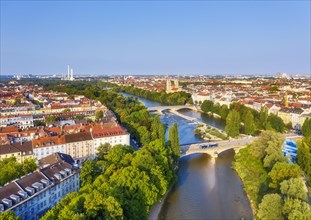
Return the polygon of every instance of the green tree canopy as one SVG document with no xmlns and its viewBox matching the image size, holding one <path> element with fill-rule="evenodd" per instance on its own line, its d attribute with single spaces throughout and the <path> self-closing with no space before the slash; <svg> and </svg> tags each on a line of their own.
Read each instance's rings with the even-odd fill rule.
<svg viewBox="0 0 311 220">
<path fill-rule="evenodd" d="M 52 123 L 56 122 L 57 118 L 57 117 L 53 115 L 51 116 L 47 116 L 45 119 L 45 123 Z"/>
<path fill-rule="evenodd" d="M 311 219 L 311 209 L 310 204 L 307 203 L 298 199 L 289 198 L 285 198 L 283 209 L 283 213 L 287 219 L 292 220 L 307 220 Z"/>
<path fill-rule="evenodd" d="M 34 159 L 27 159 L 23 162 L 21 163 L 17 162 L 16 158 L 15 157 L 11 157 L 9 158 L 5 158 L 1 160 L 0 161 L 0 186 L 2 186 L 7 183 L 11 181 L 24 175 L 34 171 L 37 167 L 37 166 Z"/>
<path fill-rule="evenodd" d="M 10 211 L 8 211 L 0 213 L 0 220 L 21 220 L 21 218 L 17 216 L 16 215 L 15 213 Z"/>
<path fill-rule="evenodd" d="M 213 111 L 213 107 L 214 105 L 212 101 L 210 100 L 204 100 L 201 106 L 201 110 L 205 112 L 211 112 Z"/>
<path fill-rule="evenodd" d="M 309 136 L 304 138 L 300 141 L 298 143 L 297 159 L 297 163 L 301 168 L 304 172 L 306 176 L 309 181 L 311 180 L 311 136 Z"/>
<path fill-rule="evenodd" d="M 80 120 L 84 119 L 84 116 L 82 115 L 78 115 L 74 116 L 75 121 L 76 120 Z"/>
<path fill-rule="evenodd" d="M 282 119 L 279 117 L 273 114 L 270 114 L 268 117 L 268 122 L 271 127 L 272 128 L 276 131 L 282 133 L 283 133 L 285 129 L 285 125 Z"/>
<path fill-rule="evenodd" d="M 222 119 L 226 119 L 227 116 L 229 112 L 229 109 L 227 105 L 224 104 L 220 107 L 219 114 L 220 115 Z"/>
<path fill-rule="evenodd" d="M 275 189 L 279 187 L 279 185 L 283 180 L 287 180 L 291 178 L 296 178 L 300 177 L 301 173 L 302 173 L 300 167 L 296 164 L 289 164 L 285 162 L 277 162 L 269 173 L 270 179 L 271 177 L 271 182 L 269 185 L 270 187 Z"/>
<path fill-rule="evenodd" d="M 104 160 L 104 156 L 108 154 L 108 153 L 112 147 L 109 143 L 103 143 L 105 144 L 100 144 L 100 146 L 98 146 L 97 150 L 96 155 L 99 160 Z"/>
<path fill-rule="evenodd" d="M 245 133 L 249 135 L 253 135 L 255 131 L 256 128 L 253 114 L 249 111 L 247 111 L 247 112 L 244 119 L 244 127 Z"/>
<path fill-rule="evenodd" d="M 171 148 L 174 156 L 175 163 L 177 164 L 179 159 L 180 153 L 180 146 L 179 141 L 178 126 L 176 122 L 172 127 L 170 127 L 168 135 L 168 139 L 170 143 Z"/>
<path fill-rule="evenodd" d="M 311 118 L 306 118 L 302 126 L 301 131 L 302 133 L 305 137 L 310 136 L 311 136 Z"/>
<path fill-rule="evenodd" d="M 231 137 L 233 137 L 237 136 L 240 132 L 240 117 L 239 113 L 235 110 L 231 110 L 228 115 L 226 120 L 226 124 L 225 129 L 226 133 Z"/>
<path fill-rule="evenodd" d="M 280 184 L 280 189 L 282 194 L 286 196 L 288 196 L 292 198 L 298 198 L 296 199 L 306 200 L 306 187 L 303 180 L 300 178 L 290 178 L 290 179 L 282 181 Z"/>
<path fill-rule="evenodd" d="M 85 185 L 93 183 L 93 182 L 98 175 L 99 174 L 99 170 L 97 166 L 96 167 L 96 162 L 93 160 L 86 160 L 83 164 L 80 174 L 81 186 L 85 186 Z"/>
<path fill-rule="evenodd" d="M 96 112 L 95 115 L 96 120 L 99 120 L 103 118 L 103 112 L 104 111 L 100 110 Z"/>
<path fill-rule="evenodd" d="M 282 200 L 280 195 L 276 194 L 268 194 L 264 196 L 261 203 L 260 202 L 258 213 L 257 212 L 258 219 L 265 220 L 279 220 L 284 219 L 282 212 Z"/>
</svg>

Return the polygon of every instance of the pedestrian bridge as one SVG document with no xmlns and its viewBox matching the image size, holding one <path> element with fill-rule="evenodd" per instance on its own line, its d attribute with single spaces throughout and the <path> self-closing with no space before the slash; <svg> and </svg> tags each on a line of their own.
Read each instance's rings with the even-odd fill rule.
<svg viewBox="0 0 311 220">
<path fill-rule="evenodd" d="M 175 111 L 173 112 L 183 109 L 188 109 L 192 110 L 197 111 L 197 107 L 192 105 L 179 105 L 175 106 L 162 106 L 150 107 L 149 106 L 148 111 L 158 111 L 161 115 L 162 113 L 162 111 L 166 110 Z"/>
</svg>

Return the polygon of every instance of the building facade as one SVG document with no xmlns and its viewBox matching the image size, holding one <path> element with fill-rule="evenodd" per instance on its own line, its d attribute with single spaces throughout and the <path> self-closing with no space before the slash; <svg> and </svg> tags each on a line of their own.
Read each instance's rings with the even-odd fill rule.
<svg viewBox="0 0 311 220">
<path fill-rule="evenodd" d="M 80 188 L 79 181 L 79 175 L 80 169 L 74 163 L 73 159 L 69 155 L 59 154 L 50 155 L 49 157 L 59 157 L 53 164 L 45 164 L 47 166 L 10 183 L 1 188 L 0 189 L 0 212 L 4 212 L 10 210 L 20 217 L 24 220 L 35 220 L 40 218 L 60 200 L 69 193 L 76 191 Z"/>
<path fill-rule="evenodd" d="M 0 127 L 13 126 L 15 126 L 19 128 L 29 128 L 34 126 L 33 121 L 33 116 L 31 115 L 22 115 L 20 116 L 0 116 Z"/>
</svg>

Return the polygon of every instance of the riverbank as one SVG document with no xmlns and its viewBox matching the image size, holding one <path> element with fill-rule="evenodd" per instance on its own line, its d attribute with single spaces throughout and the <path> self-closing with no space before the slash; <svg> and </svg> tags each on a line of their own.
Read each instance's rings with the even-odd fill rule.
<svg viewBox="0 0 311 220">
<path fill-rule="evenodd" d="M 208 125 L 204 123 L 198 123 L 195 130 L 195 135 L 197 135 L 201 138 L 205 140 L 211 140 L 215 141 L 220 140 L 227 140 L 228 138 L 225 132 L 219 129 L 217 129 Z"/>
<path fill-rule="evenodd" d="M 251 198 L 249 194 L 246 192 L 245 187 L 245 181 L 244 183 L 241 177 L 241 173 L 240 173 L 233 167 L 231 168 L 235 171 L 239 178 L 242 183 L 243 187 L 243 189 L 244 193 L 248 200 L 249 201 L 253 216 L 254 216 L 254 219 L 257 219 L 255 218 L 257 210 L 254 202 Z M 235 162 L 235 158 L 233 162 L 233 163 Z"/>
<path fill-rule="evenodd" d="M 165 194 L 162 198 L 163 199 L 159 202 L 156 202 L 152 207 L 150 210 L 148 218 L 148 220 L 158 220 L 159 216 L 160 213 L 166 199 L 172 188 L 171 186 L 170 188 Z M 175 181 L 173 185 L 172 183 L 172 187 L 175 183 Z"/>
<path fill-rule="evenodd" d="M 247 198 L 244 193 L 242 184 L 238 176 L 231 167 L 234 152 L 229 151 L 221 154 L 221 157 L 217 158 L 216 163 L 211 161 L 211 158 L 206 154 L 202 154 L 188 155 L 180 159 L 180 166 L 178 172 L 178 178 L 172 188 L 166 192 L 161 201 L 154 204 L 149 212 L 148 219 L 200 219 L 204 218 L 215 219 L 241 219 L 242 217 L 246 219 L 252 219 L 252 212 Z M 219 129 L 224 129 L 223 121 L 216 117 L 212 117 L 208 114 L 202 114 L 202 112 L 184 109 L 179 111 L 180 114 L 188 116 L 195 119 L 195 123 L 180 117 L 170 112 L 160 116 L 161 122 L 170 126 L 177 122 L 179 127 L 180 144 L 199 142 L 199 138 L 194 135 L 195 124 L 198 122 L 216 127 Z M 160 106 L 162 104 L 136 97 L 143 101 L 146 107 Z M 222 206 L 226 207 L 225 211 Z"/>
</svg>

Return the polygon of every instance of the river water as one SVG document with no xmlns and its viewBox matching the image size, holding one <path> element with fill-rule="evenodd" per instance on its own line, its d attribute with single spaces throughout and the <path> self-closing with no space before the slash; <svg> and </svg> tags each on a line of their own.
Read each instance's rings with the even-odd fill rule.
<svg viewBox="0 0 311 220">
<path fill-rule="evenodd" d="M 176 183 L 168 194 L 158 215 L 158 219 L 216 219 L 252 219 L 253 217 L 251 208 L 248 200 L 243 190 L 242 184 L 235 171 L 231 168 L 234 155 L 234 151 L 230 150 L 219 155 L 214 164 L 208 154 L 196 154 L 183 157 L 179 161 L 178 179 Z M 187 120 L 168 112 L 161 116 L 161 121 L 169 126 L 178 123 L 179 134 L 180 140 L 180 144 L 185 144 L 202 141 L 194 135 L 195 124 Z M 181 110 L 180 113 L 190 116 L 210 125 L 224 130 L 224 122 L 220 119 L 216 119 L 205 114 L 188 110 Z M 162 104 L 155 102 L 137 97 L 147 107 L 154 107 Z M 158 213 L 152 213 L 153 209 L 150 216 L 154 217 Z M 125 96 L 135 96 L 124 93 L 121 93 Z"/>
</svg>

